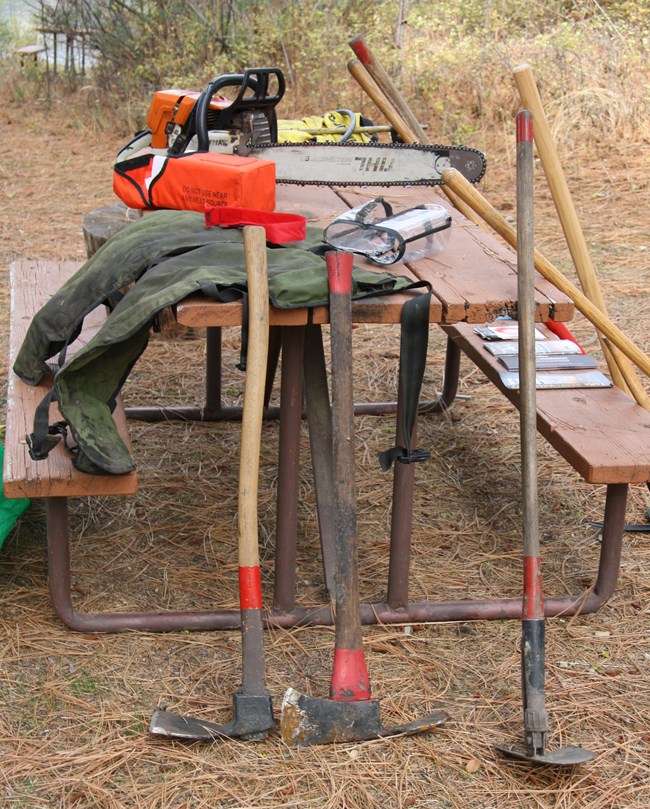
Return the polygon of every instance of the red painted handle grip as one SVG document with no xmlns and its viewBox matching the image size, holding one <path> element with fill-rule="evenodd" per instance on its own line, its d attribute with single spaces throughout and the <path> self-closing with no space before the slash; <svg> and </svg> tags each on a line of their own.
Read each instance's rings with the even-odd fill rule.
<svg viewBox="0 0 650 809">
<path fill-rule="evenodd" d="M 262 609 L 261 575 L 259 566 L 251 566 L 249 567 L 239 567 L 239 580 L 240 610 L 253 609 Z"/>
<path fill-rule="evenodd" d="M 353 258 L 351 253 L 336 251 L 332 251 L 325 254 L 327 268 L 329 291 L 336 294 L 351 294 L 352 288 L 352 280 Z"/>
<path fill-rule="evenodd" d="M 524 589 L 522 611 L 522 618 L 525 620 L 544 620 L 544 609 L 542 589 L 541 566 L 540 557 L 524 556 Z"/>
<path fill-rule="evenodd" d="M 370 682 L 367 670 L 363 648 L 350 650 L 344 649 L 335 649 L 334 656 L 333 669 L 330 686 L 330 697 L 337 701 L 356 701 L 369 700 L 371 696 Z"/>
<path fill-rule="evenodd" d="M 373 64 L 374 58 L 371 52 L 367 46 L 364 39 L 361 35 L 359 35 L 352 38 L 349 43 L 353 51 L 361 63 L 365 65 Z"/>
<path fill-rule="evenodd" d="M 533 142 L 533 114 L 528 110 L 521 110 L 516 117 L 516 138 L 518 143 L 525 142 Z"/>
</svg>

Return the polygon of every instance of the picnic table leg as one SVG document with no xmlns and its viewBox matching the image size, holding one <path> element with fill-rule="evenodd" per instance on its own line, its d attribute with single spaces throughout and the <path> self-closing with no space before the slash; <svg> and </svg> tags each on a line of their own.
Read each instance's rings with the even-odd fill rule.
<svg viewBox="0 0 650 809">
<path fill-rule="evenodd" d="M 325 583 L 331 598 L 335 598 L 335 546 L 333 516 L 334 486 L 332 448 L 332 430 L 331 411 L 321 326 L 309 324 L 306 328 L 304 366 L 306 407 L 319 528 Z"/>
<path fill-rule="evenodd" d="M 282 328 L 277 326 L 270 326 L 269 331 L 269 343 L 267 365 L 265 394 L 264 395 L 264 405 L 265 411 L 269 411 L 269 404 L 280 356 L 282 341 Z"/>
<path fill-rule="evenodd" d="M 68 629 L 85 632 L 118 632 L 135 630 L 149 632 L 200 630 L 235 629 L 240 626 L 240 611 L 222 609 L 194 611 L 88 612 L 77 611 L 72 603 L 68 513 L 67 497 L 54 497 L 46 499 L 46 514 L 48 549 L 48 579 L 52 606 L 57 616 Z"/>
<path fill-rule="evenodd" d="M 48 575 L 52 605 L 57 616 L 70 629 L 83 632 L 162 631 L 237 629 L 240 625 L 239 610 L 224 610 L 177 612 L 170 611 L 158 612 L 84 613 L 74 609 L 70 590 L 71 580 L 67 504 L 67 497 L 47 499 Z M 609 484 L 607 491 L 601 550 L 596 581 L 581 594 L 553 596 L 545 598 L 545 617 L 550 617 L 592 613 L 600 609 L 614 594 L 619 572 L 628 485 L 624 484 Z M 522 599 L 517 597 L 500 599 L 410 602 L 406 608 L 392 608 L 387 604 L 364 604 L 360 607 L 363 624 L 391 623 L 521 619 Z M 332 609 L 329 605 L 296 608 L 267 616 L 266 624 L 288 628 L 298 625 L 333 625 Z"/>
<path fill-rule="evenodd" d="M 222 386 L 221 363 L 222 341 L 222 327 L 206 327 L 206 352 L 205 401 L 205 406 L 202 417 L 209 420 L 218 418 L 222 405 L 221 392 Z"/>
<path fill-rule="evenodd" d="M 393 486 L 393 503 L 391 519 L 391 534 L 389 558 L 388 587 L 387 602 L 390 609 L 400 609 L 408 607 L 409 571 L 410 565 L 415 464 L 396 461 L 394 465 Z M 402 420 L 402 403 L 398 401 L 396 446 L 401 447 L 406 444 L 401 426 Z M 416 446 L 417 422 L 414 422 L 411 438 L 411 447 Z"/>
<path fill-rule="evenodd" d="M 201 417 L 202 421 L 220 420 L 229 410 L 234 412 L 234 408 L 224 408 L 222 400 L 222 327 L 206 327 L 206 352 L 205 405 Z M 267 411 L 271 394 L 279 357 L 281 336 L 279 327 L 270 327 L 269 334 L 269 346 L 266 381 L 264 397 L 264 407 Z"/>
<path fill-rule="evenodd" d="M 304 326 L 282 328 L 281 405 L 280 409 L 277 506 L 275 560 L 275 574 L 273 608 L 274 613 L 288 613 L 293 611 L 295 604 L 297 521 L 297 510 L 299 490 L 300 430 L 303 400 L 303 376 Z"/>
<path fill-rule="evenodd" d="M 457 392 L 459 377 L 461 350 L 457 344 L 449 337 L 447 342 L 443 383 L 442 391 L 435 400 L 421 401 L 418 406 L 419 415 L 442 412 L 451 407 L 455 399 Z M 354 415 L 386 415 L 396 413 L 398 402 L 357 402 L 354 406 Z"/>
<path fill-rule="evenodd" d="M 443 412 L 451 406 L 456 398 L 459 379 L 461 349 L 449 336 L 447 339 L 443 383 L 443 388 L 437 400 L 429 402 L 422 402 L 418 408 L 418 413 L 423 414 Z"/>
<path fill-rule="evenodd" d="M 174 420 L 197 421 L 240 420 L 242 411 L 241 405 L 225 406 L 222 401 L 222 328 L 217 326 L 206 328 L 205 398 L 204 407 L 190 406 L 150 406 L 126 407 L 125 411 L 129 419 L 151 422 L 157 422 Z M 264 417 L 268 419 L 277 419 L 279 414 L 279 408 L 268 406 L 277 367 L 280 348 L 279 327 L 271 327 L 270 332 L 269 353 L 264 401 L 265 405 Z"/>
</svg>

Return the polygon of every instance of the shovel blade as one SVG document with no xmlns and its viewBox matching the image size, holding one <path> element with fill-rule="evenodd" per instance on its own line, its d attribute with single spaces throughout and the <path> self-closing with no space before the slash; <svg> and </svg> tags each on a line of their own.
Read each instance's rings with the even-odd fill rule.
<svg viewBox="0 0 650 809">
<path fill-rule="evenodd" d="M 592 759 L 595 755 L 593 752 L 577 746 L 567 746 L 554 751 L 544 751 L 540 753 L 530 754 L 522 747 L 516 746 L 512 748 L 508 748 L 503 746 L 495 745 L 495 749 L 509 757 L 537 764 L 555 766 L 572 766 L 584 763 Z"/>
<path fill-rule="evenodd" d="M 286 744 L 300 746 L 361 741 L 403 734 L 409 735 L 430 730 L 444 723 L 449 718 L 445 712 L 437 711 L 410 723 L 392 728 L 382 727 L 380 716 L 379 701 L 375 699 L 356 701 L 340 701 L 303 695 L 290 687 L 284 695 L 281 712 L 281 735 Z"/>
</svg>

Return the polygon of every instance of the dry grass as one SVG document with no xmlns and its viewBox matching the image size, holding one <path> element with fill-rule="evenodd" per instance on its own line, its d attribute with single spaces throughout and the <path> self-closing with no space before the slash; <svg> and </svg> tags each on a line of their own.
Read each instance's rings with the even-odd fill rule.
<svg viewBox="0 0 650 809">
<path fill-rule="evenodd" d="M 149 738 L 146 723 L 156 703 L 219 721 L 230 717 L 231 695 L 240 682 L 239 633 L 84 635 L 66 631 L 52 615 L 46 585 L 45 531 L 42 505 L 34 502 L 0 555 L 0 757 L 0 806 L 124 809 L 216 808 L 356 809 L 410 807 L 417 809 L 641 809 L 650 803 L 650 546 L 646 535 L 626 535 L 619 585 L 612 601 L 595 616 L 548 621 L 547 704 L 553 721 L 549 747 L 579 743 L 597 752 L 592 764 L 564 772 L 504 761 L 491 745 L 518 740 L 522 733 L 517 622 L 365 628 L 364 637 L 372 683 L 387 725 L 442 706 L 453 716 L 449 726 L 431 735 L 325 748 L 290 749 L 275 734 L 263 743 L 182 744 Z M 237 425 L 132 425 L 141 489 L 135 498 L 76 503 L 72 513 L 75 599 L 82 609 L 236 605 L 235 535 L 238 440 Z M 411 598 L 516 595 L 521 587 L 516 413 L 471 365 L 462 367 L 461 399 L 448 414 L 422 419 L 419 444 L 434 451 L 431 463 L 417 468 Z M 4 148 L 0 170 L 0 193 L 8 204 L 0 225 L 2 331 L 7 327 L 6 265 L 15 256 L 83 258 L 82 213 L 111 200 L 111 158 L 120 142 L 68 125 L 64 106 L 45 114 L 10 105 L 1 112 Z M 649 196 L 647 156 L 635 139 L 620 146 L 599 137 L 565 153 L 566 166 L 612 317 L 648 352 Z M 552 450 L 540 441 L 540 497 L 546 592 L 572 592 L 593 576 L 599 537 L 586 520 L 601 518 L 604 488 L 585 485 Z M 392 442 L 393 419 L 364 417 L 357 422 L 362 596 L 382 597 L 388 538 L 390 481 L 380 473 L 375 454 Z M 171 341 L 155 337 L 126 388 L 127 403 L 201 401 L 202 341 Z M 277 706 L 287 685 L 321 696 L 327 693 L 333 636 L 331 629 L 270 630 L 266 635 L 269 688 Z M 384 329 L 356 329 L 357 398 L 393 398 L 397 334 Z M 298 575 L 300 602 L 315 603 L 324 600 L 306 438 L 303 434 Z M 272 588 L 277 424 L 265 423 L 260 500 L 263 578 L 267 601 Z M 490 172 L 482 191 L 505 212 L 513 212 L 512 135 L 489 134 Z M 537 215 L 539 245 L 552 261 L 573 276 L 545 185 L 539 177 Z M 226 342 L 226 396 L 236 401 L 243 381 L 234 367 L 239 335 L 228 332 Z M 627 520 L 640 522 L 649 503 L 647 489 L 632 487 Z M 434 338 L 427 388 L 439 386 L 443 343 Z M 574 330 L 589 343 L 591 327 L 579 318 Z"/>
</svg>

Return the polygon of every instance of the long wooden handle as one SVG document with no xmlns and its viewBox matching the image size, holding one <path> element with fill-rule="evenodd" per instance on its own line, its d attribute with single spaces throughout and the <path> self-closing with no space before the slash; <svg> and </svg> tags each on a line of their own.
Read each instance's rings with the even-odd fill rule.
<svg viewBox="0 0 650 809">
<path fill-rule="evenodd" d="M 361 648 L 361 624 L 358 615 L 358 589 L 354 436 L 351 295 L 353 256 L 349 253 L 329 251 L 326 255 L 329 289 L 332 379 L 332 430 L 334 485 L 334 521 L 337 575 L 336 592 L 336 648 L 355 649 Z"/>
<path fill-rule="evenodd" d="M 327 252 L 326 257 L 329 291 L 332 381 L 332 431 L 334 498 L 333 510 L 336 556 L 336 615 L 334 660 L 329 695 L 336 700 L 361 700 L 370 698 L 370 684 L 364 655 L 359 602 L 358 549 L 356 518 L 356 502 L 354 436 L 351 299 L 353 258 L 349 252 Z"/>
<path fill-rule="evenodd" d="M 424 144 L 432 143 L 420 127 L 422 139 L 418 139 L 401 114 L 384 92 L 384 87 L 379 85 L 358 59 L 350 59 L 347 64 L 349 72 L 390 123 L 404 143 L 410 144 L 420 142 Z M 479 226 L 483 226 L 479 218 L 447 187 L 443 185 L 441 189 L 450 201 L 465 217 Z M 400 94 L 400 109 L 408 109 L 406 102 Z M 398 92 L 390 82 L 394 92 Z"/>
<path fill-rule="evenodd" d="M 517 273 L 519 343 L 518 347 L 519 361 L 521 478 L 524 556 L 538 558 L 539 552 L 536 427 L 535 287 L 534 244 L 534 190 L 533 167 L 533 120 L 530 111 L 525 110 L 518 113 L 516 120 L 517 141 L 516 148 Z M 535 618 L 543 617 L 543 607 L 538 603 Z"/>
<path fill-rule="evenodd" d="M 534 120 L 534 139 L 565 237 L 585 296 L 607 316 L 607 310 L 596 273 L 550 130 L 533 74 L 532 68 L 526 63 L 513 69 L 514 80 L 524 107 L 532 112 Z M 612 378 L 617 386 L 626 389 L 630 379 L 630 389 L 637 401 L 650 410 L 650 399 L 641 385 L 629 360 L 614 347 L 610 347 L 599 333 L 604 355 Z"/>
<path fill-rule="evenodd" d="M 259 462 L 269 335 L 269 310 L 265 229 L 261 227 L 249 226 L 243 228 L 244 247 L 246 262 L 248 294 L 248 339 L 242 422 L 238 508 L 238 521 L 239 587 L 242 651 L 242 694 L 265 696 L 265 665 L 263 631 L 261 573 L 259 564 L 258 509 Z"/>
<path fill-rule="evenodd" d="M 242 422 L 239 489 L 239 568 L 257 568 L 259 564 L 258 535 L 258 495 L 259 465 L 269 333 L 269 305 L 267 271 L 266 242 L 264 227 L 248 226 L 243 229 L 248 285 L 248 341 Z"/>
<path fill-rule="evenodd" d="M 348 70 L 353 77 L 389 122 L 405 143 L 413 143 L 417 142 L 416 138 L 402 118 L 396 111 L 386 96 L 358 59 L 350 59 L 347 64 Z"/>
<path fill-rule="evenodd" d="M 596 275 L 554 142 L 530 65 L 524 64 L 513 69 L 513 75 L 523 106 L 532 112 L 534 120 L 534 140 L 565 236 L 584 294 L 606 314 L 604 301 Z"/>
<path fill-rule="evenodd" d="M 541 254 L 535 249 L 535 267 L 540 274 L 561 291 L 572 299 L 576 307 L 586 317 L 644 373 L 650 377 L 650 358 L 644 353 L 574 285 Z M 517 241 L 516 233 L 501 214 L 455 169 L 448 169 L 443 172 L 443 179 L 479 216 L 511 246 L 516 249 Z"/>
<path fill-rule="evenodd" d="M 420 143 L 427 143 L 426 135 L 417 119 L 405 102 L 403 97 L 394 84 L 392 80 L 380 61 L 375 55 L 362 36 L 358 35 L 352 38 L 349 43 L 356 56 L 403 119 Z"/>
</svg>

